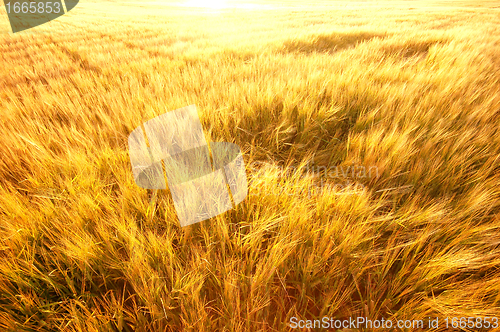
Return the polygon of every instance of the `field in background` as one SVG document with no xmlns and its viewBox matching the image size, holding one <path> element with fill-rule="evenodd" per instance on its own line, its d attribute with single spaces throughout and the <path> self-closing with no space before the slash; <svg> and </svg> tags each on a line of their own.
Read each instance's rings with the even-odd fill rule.
<svg viewBox="0 0 500 332">
<path fill-rule="evenodd" d="M 121 1 L 82 1 L 70 14 L 21 34 L 0 34 L 0 329 L 11 331 L 287 331 L 291 316 L 306 319 L 361 317 L 392 320 L 500 315 L 500 32 L 500 11 L 494 1 L 319 2 L 312 8 L 300 2 L 254 2 L 262 7 L 216 9 Z M 165 112 L 196 103 L 208 140 L 235 142 L 243 149 L 249 181 L 249 196 L 234 210 L 184 229 L 179 226 L 169 192 L 160 191 L 158 195 L 134 185 L 127 149 L 127 135 L 143 122 Z M 331 176 L 327 171 L 371 167 L 378 172 L 363 177 L 351 171 Z M 9 31 L 3 6 L 0 31 Z"/>
</svg>

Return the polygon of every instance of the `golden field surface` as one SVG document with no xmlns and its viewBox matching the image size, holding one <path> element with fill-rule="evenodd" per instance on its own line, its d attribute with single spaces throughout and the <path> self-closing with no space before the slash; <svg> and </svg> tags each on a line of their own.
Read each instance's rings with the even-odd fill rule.
<svg viewBox="0 0 500 332">
<path fill-rule="evenodd" d="M 0 18 L 0 331 L 293 331 L 293 320 L 368 318 L 372 320 L 422 320 L 425 325 L 384 330 L 446 330 L 445 319 L 466 317 L 500 319 L 500 6 L 499 1 L 347 1 L 227 2 L 200 9 L 194 2 L 82 1 L 70 13 L 39 27 L 12 35 L 4 6 Z M 242 148 L 248 177 L 248 197 L 233 210 L 197 224 L 180 228 L 170 193 L 143 189 L 134 184 L 126 140 L 131 131 L 154 116 L 195 103 L 208 140 L 234 142 Z M 368 325 L 338 329 L 342 331 L 371 330 Z M 439 327 L 427 327 L 429 318 L 439 318 Z M 479 330 L 478 325 L 463 325 L 461 331 Z"/>
</svg>

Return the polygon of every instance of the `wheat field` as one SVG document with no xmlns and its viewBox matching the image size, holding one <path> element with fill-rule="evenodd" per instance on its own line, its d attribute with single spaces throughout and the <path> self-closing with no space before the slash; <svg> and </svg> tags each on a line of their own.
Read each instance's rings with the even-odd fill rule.
<svg viewBox="0 0 500 332">
<path fill-rule="evenodd" d="M 496 1 L 320 1 L 313 4 L 303 1 L 227 1 L 225 6 L 197 7 L 192 3 L 82 0 L 70 13 L 39 27 L 12 35 L 4 6 L 0 15 L 0 331 L 377 331 L 368 326 L 333 328 L 305 326 L 305 321 L 322 319 L 422 320 L 426 325 L 378 330 L 449 331 L 445 318 L 500 318 L 500 4 Z M 195 103 L 208 141 L 236 142 L 243 151 L 248 180 L 248 196 L 235 209 L 192 226 L 180 227 L 169 190 L 151 191 L 136 186 L 132 175 L 126 139 L 132 130 L 153 117 Z M 479 330 L 476 325 L 453 329 L 465 331 Z M 430 327 L 427 320 L 439 318 L 439 326 Z M 303 320 L 302 328 L 293 328 L 296 320 Z"/>
</svg>

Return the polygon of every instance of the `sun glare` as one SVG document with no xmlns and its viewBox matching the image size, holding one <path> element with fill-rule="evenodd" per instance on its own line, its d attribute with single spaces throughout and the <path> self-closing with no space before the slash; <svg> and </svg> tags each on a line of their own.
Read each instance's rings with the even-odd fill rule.
<svg viewBox="0 0 500 332">
<path fill-rule="evenodd" d="M 223 0 L 190 0 L 185 3 L 186 6 L 193 7 L 199 7 L 215 9 L 219 9 L 226 8 L 227 4 L 227 1 Z"/>
</svg>

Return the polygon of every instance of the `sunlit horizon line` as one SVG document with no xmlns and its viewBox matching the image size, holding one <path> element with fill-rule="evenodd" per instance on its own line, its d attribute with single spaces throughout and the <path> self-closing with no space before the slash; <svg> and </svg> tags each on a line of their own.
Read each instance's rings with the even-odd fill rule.
<svg viewBox="0 0 500 332">
<path fill-rule="evenodd" d="M 210 1 L 196 0 L 189 0 L 182 3 L 183 6 L 190 7 L 210 8 L 211 9 L 221 9 L 228 8 L 226 0 L 214 0 Z"/>
<path fill-rule="evenodd" d="M 216 9 L 220 10 L 221 9 L 237 8 L 242 9 L 254 9 L 262 7 L 256 4 L 252 4 L 247 2 L 243 3 L 238 3 L 233 1 L 225 0 L 213 0 L 209 1 L 199 0 L 190 0 L 179 3 L 181 6 L 188 7 L 194 7 L 203 8 Z"/>
</svg>

